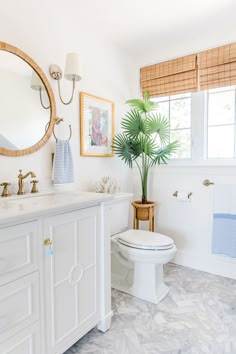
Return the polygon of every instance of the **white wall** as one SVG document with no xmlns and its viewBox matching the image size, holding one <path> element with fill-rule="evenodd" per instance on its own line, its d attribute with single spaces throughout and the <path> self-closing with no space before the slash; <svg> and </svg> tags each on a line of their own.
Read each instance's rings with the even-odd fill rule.
<svg viewBox="0 0 236 354">
<path fill-rule="evenodd" d="M 149 185 L 148 198 L 157 202 L 158 204 L 155 215 L 156 231 L 168 235 L 174 239 L 178 249 L 177 255 L 174 261 L 179 264 L 206 271 L 236 279 L 236 259 L 211 254 L 212 217 L 214 197 L 214 186 L 206 187 L 202 185 L 203 179 L 208 179 L 212 181 L 216 184 L 236 184 L 236 162 L 235 165 L 230 167 L 189 167 L 157 166 L 151 172 L 149 179 Z M 227 42 L 226 38 L 220 38 L 205 36 L 194 41 L 183 38 L 182 42 L 171 41 L 164 43 L 157 43 L 156 47 L 144 52 L 141 56 L 136 57 L 136 65 L 133 67 L 132 78 L 133 85 L 132 90 L 132 96 L 136 98 L 139 94 L 139 71 L 140 67 L 174 58 L 203 50 L 220 45 Z M 178 202 L 172 193 L 179 190 L 188 191 L 193 193 L 190 203 L 186 202 Z M 135 196 L 140 198 L 140 184 L 138 171 L 134 169 L 133 174 L 135 189 Z M 147 227 L 144 223 L 141 227 L 145 228 Z"/>
<path fill-rule="evenodd" d="M 73 153 L 76 181 L 81 189 L 90 189 L 93 183 L 106 173 L 120 179 L 123 192 L 132 190 L 129 176 L 131 171 L 118 158 L 80 157 L 79 140 L 79 91 L 83 91 L 111 100 L 115 102 L 115 118 L 116 130 L 119 129 L 119 121 L 125 109 L 124 104 L 125 100 L 130 97 L 126 74 L 128 69 L 127 59 L 120 50 L 97 35 L 96 31 L 92 32 L 84 26 L 86 19 L 81 22 L 79 11 L 72 21 L 71 12 L 67 14 L 68 6 L 59 2 L 57 6 L 49 1 L 43 0 L 37 5 L 29 0 L 24 0 L 20 2 L 13 1 L 5 2 L 1 7 L 0 40 L 18 47 L 32 57 L 41 67 L 46 74 L 53 88 L 57 104 L 57 115 L 64 118 L 64 123 L 57 132 L 62 137 L 68 136 L 69 132 L 68 124 L 72 124 L 73 136 L 71 141 Z M 32 170 L 36 173 L 40 183 L 39 188 L 43 189 L 51 177 L 51 152 L 53 151 L 54 137 L 50 142 L 36 153 L 18 158 L 0 156 L 0 181 L 9 181 L 13 183 L 17 182 L 18 169 L 25 171 Z M 79 52 L 81 61 L 83 79 L 77 85 L 74 100 L 69 106 L 64 106 L 59 102 L 56 84 L 49 76 L 48 69 L 50 64 L 55 63 L 60 65 L 64 69 L 65 58 L 66 52 Z M 63 96 L 69 97 L 71 90 L 71 82 L 63 80 L 62 85 Z M 14 102 L 14 96 L 11 101 Z"/>
</svg>

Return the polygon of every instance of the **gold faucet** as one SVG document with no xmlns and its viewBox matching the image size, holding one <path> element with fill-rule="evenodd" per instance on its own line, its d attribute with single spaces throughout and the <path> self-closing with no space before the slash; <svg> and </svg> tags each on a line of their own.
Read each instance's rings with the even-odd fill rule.
<svg viewBox="0 0 236 354">
<path fill-rule="evenodd" d="M 1 186 L 5 187 L 3 189 L 2 195 L 0 196 L 4 197 L 7 197 L 11 195 L 8 189 L 8 186 L 12 185 L 10 184 L 12 183 L 4 182 L 0 184 L 0 186 Z"/>
<path fill-rule="evenodd" d="M 30 175 L 32 179 L 33 178 L 36 177 L 35 173 L 31 171 L 30 171 L 24 175 L 21 174 L 22 170 L 19 170 L 20 174 L 18 176 L 18 184 L 19 188 L 17 194 L 18 195 L 20 195 L 25 194 L 24 189 L 24 181 L 22 181 Z"/>
</svg>

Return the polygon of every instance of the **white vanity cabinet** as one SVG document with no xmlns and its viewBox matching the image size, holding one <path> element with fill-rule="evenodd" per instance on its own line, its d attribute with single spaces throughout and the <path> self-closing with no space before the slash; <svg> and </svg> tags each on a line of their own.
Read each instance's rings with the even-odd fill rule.
<svg viewBox="0 0 236 354">
<path fill-rule="evenodd" d="M 96 325 L 99 319 L 99 310 L 98 295 L 100 291 L 98 282 L 100 257 L 100 231 L 99 210 L 98 206 L 90 208 L 47 218 L 43 222 L 43 228 L 44 240 L 50 240 L 51 246 L 45 246 L 44 259 L 45 296 L 46 342 L 47 354 L 61 353 Z M 52 255 L 50 248 L 52 246 Z"/>
<path fill-rule="evenodd" d="M 111 306 L 110 249 L 109 210 L 106 201 L 110 201 L 111 197 L 90 193 L 64 194 L 41 197 L 30 200 L 21 200 L 18 205 L 16 201 L 0 203 L 0 354 L 62 354 L 92 328 L 96 326 L 103 332 L 109 329 L 112 315 Z"/>
<path fill-rule="evenodd" d="M 13 226 L 0 229 L 0 326 L 0 354 L 41 354 L 40 331 L 40 304 L 39 281 L 39 259 L 38 255 L 39 247 L 38 223 L 34 221 L 20 225 Z"/>
<path fill-rule="evenodd" d="M 3 354 L 44 354 L 44 352 L 42 352 L 41 347 L 40 328 L 39 323 L 37 323 L 21 331 L 16 335 L 12 337 L 6 341 L 0 344 L 0 353 Z"/>
</svg>

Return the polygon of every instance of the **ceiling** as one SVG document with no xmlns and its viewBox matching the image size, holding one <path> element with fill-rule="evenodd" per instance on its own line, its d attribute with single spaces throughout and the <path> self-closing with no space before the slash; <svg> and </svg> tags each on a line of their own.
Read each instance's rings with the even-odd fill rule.
<svg viewBox="0 0 236 354">
<path fill-rule="evenodd" d="M 236 0 L 148 0 L 77 0 L 71 0 L 71 9 L 74 5 L 81 14 L 86 26 L 94 29 L 96 32 L 127 50 L 132 55 L 141 55 L 143 51 L 149 50 L 158 43 L 162 46 L 164 41 L 184 41 L 188 38 L 193 40 L 197 37 L 201 37 L 214 36 L 218 41 L 225 42 L 230 41 L 233 37 L 236 41 L 236 22 L 235 18 L 236 10 Z"/>
<path fill-rule="evenodd" d="M 3 10 L 2 27 L 10 26 L 25 36 L 33 36 L 37 38 L 44 38 L 53 45 L 54 40 L 61 43 L 65 49 L 80 46 L 81 37 L 92 45 L 102 39 L 113 45 L 118 46 L 138 64 L 147 64 L 203 50 L 209 48 L 236 41 L 236 0 L 41 0 L 38 7 L 33 0 L 9 1 L 0 0 L 0 6 Z M 24 20 L 24 26 L 22 26 L 22 15 Z"/>
</svg>

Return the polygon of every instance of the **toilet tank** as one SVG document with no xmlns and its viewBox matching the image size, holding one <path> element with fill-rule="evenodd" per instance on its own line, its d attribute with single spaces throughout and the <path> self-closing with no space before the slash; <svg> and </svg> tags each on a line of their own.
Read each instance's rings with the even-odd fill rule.
<svg viewBox="0 0 236 354">
<path fill-rule="evenodd" d="M 111 211 L 110 215 L 111 219 L 110 221 L 111 229 L 111 236 L 112 236 L 120 232 L 122 232 L 128 229 L 129 225 L 130 208 L 131 202 L 133 198 L 133 194 L 127 193 L 118 193 L 114 195 L 114 199 L 111 201 L 110 205 Z"/>
</svg>

